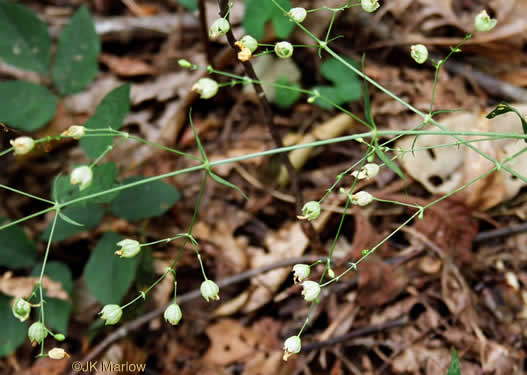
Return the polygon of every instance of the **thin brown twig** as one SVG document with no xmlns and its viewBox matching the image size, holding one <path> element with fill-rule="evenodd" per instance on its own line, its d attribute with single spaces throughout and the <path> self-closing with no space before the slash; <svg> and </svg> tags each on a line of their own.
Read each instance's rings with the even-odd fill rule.
<svg viewBox="0 0 527 375">
<path fill-rule="evenodd" d="M 214 60 L 211 48 L 210 47 L 208 33 L 208 29 L 206 13 L 205 0 L 198 0 L 199 13 L 200 27 L 201 39 L 206 55 L 208 64 L 214 67 Z"/>
</svg>

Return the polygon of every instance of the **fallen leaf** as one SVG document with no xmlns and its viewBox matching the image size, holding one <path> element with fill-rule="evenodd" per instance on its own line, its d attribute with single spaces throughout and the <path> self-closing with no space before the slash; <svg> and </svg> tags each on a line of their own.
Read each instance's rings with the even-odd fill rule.
<svg viewBox="0 0 527 375">
<path fill-rule="evenodd" d="M 99 61 L 108 66 L 109 69 L 115 74 L 122 77 L 131 77 L 143 75 L 151 75 L 156 74 L 156 70 L 150 65 L 141 60 L 125 56 L 121 57 L 109 54 L 102 53 L 99 57 Z"/>
</svg>

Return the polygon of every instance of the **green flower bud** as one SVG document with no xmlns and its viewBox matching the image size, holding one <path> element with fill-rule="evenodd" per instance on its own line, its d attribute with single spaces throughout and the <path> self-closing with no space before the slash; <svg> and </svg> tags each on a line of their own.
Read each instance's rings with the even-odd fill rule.
<svg viewBox="0 0 527 375">
<path fill-rule="evenodd" d="M 70 178 L 70 183 L 73 185 L 79 184 L 79 190 L 81 191 L 88 187 L 91 183 L 93 178 L 93 173 L 90 167 L 85 165 L 85 166 L 76 167 L 71 173 Z"/>
<path fill-rule="evenodd" d="M 206 301 L 209 302 L 209 299 L 214 300 L 218 300 L 220 299 L 219 294 L 219 288 L 217 284 L 213 281 L 209 280 L 205 280 L 201 285 L 200 290 L 201 294 Z"/>
<path fill-rule="evenodd" d="M 412 45 L 411 48 L 411 57 L 419 64 L 423 64 L 428 58 L 428 52 L 427 47 L 422 44 L 418 44 L 416 45 Z"/>
<path fill-rule="evenodd" d="M 304 264 L 295 264 L 293 268 L 293 275 L 295 284 L 303 281 L 309 277 L 310 273 L 310 268 L 308 265 Z"/>
<path fill-rule="evenodd" d="M 282 41 L 275 44 L 275 46 L 274 50 L 276 55 L 280 58 L 284 59 L 289 58 L 292 56 L 294 48 L 293 48 L 292 44 L 286 41 Z"/>
<path fill-rule="evenodd" d="M 361 0 L 361 6 L 363 9 L 365 11 L 369 13 L 375 12 L 379 7 L 378 0 Z"/>
<path fill-rule="evenodd" d="M 33 149 L 35 144 L 34 140 L 31 137 L 23 136 L 10 141 L 10 143 L 14 149 L 15 156 L 16 155 L 23 155 L 28 153 Z"/>
<path fill-rule="evenodd" d="M 301 340 L 299 336 L 292 336 L 285 340 L 283 348 L 284 349 L 283 360 L 286 361 L 291 355 L 299 353 L 301 349 Z"/>
<path fill-rule="evenodd" d="M 489 31 L 495 27 L 497 23 L 497 19 L 491 19 L 486 10 L 482 10 L 478 15 L 476 15 L 474 23 L 475 27 L 475 30 L 478 31 L 484 32 Z"/>
<path fill-rule="evenodd" d="M 333 269 L 331 268 L 329 268 L 328 271 L 328 275 L 331 279 L 335 278 L 335 273 Z"/>
<path fill-rule="evenodd" d="M 61 334 L 55 334 L 54 337 L 57 341 L 64 341 L 65 339 L 65 335 Z"/>
<path fill-rule="evenodd" d="M 303 22 L 305 19 L 307 15 L 307 12 L 305 8 L 300 7 L 296 7 L 291 9 L 290 10 L 288 13 L 291 18 L 295 21 L 299 23 Z"/>
<path fill-rule="evenodd" d="M 115 254 L 120 256 L 122 258 L 131 258 L 135 256 L 140 252 L 141 248 L 140 244 L 138 241 L 130 239 L 125 239 L 118 242 L 117 245 L 118 246 L 122 249 L 115 251 Z"/>
<path fill-rule="evenodd" d="M 200 78 L 197 83 L 192 86 L 192 90 L 197 92 L 200 96 L 200 98 L 205 99 L 209 99 L 216 95 L 218 91 L 219 85 L 215 80 L 208 78 Z"/>
<path fill-rule="evenodd" d="M 298 216 L 299 219 L 306 219 L 310 221 L 317 219 L 320 215 L 321 208 L 320 207 L 320 203 L 317 201 L 310 201 L 305 204 L 302 209 L 302 216 Z"/>
<path fill-rule="evenodd" d="M 177 325 L 181 319 L 182 317 L 182 313 L 181 309 L 179 305 L 175 303 L 174 303 L 167 307 L 164 313 L 164 319 L 172 325 Z"/>
<path fill-rule="evenodd" d="M 178 62 L 179 66 L 183 68 L 188 69 L 192 68 L 193 65 L 188 60 L 184 59 L 179 59 Z"/>
<path fill-rule="evenodd" d="M 303 289 L 302 294 L 303 295 L 305 300 L 309 302 L 316 300 L 320 294 L 321 288 L 319 283 L 314 281 L 304 281 L 302 284 Z"/>
<path fill-rule="evenodd" d="M 230 25 L 228 21 L 224 18 L 217 18 L 213 23 L 210 28 L 209 32 L 209 36 L 213 39 L 226 34 L 230 29 Z"/>
<path fill-rule="evenodd" d="M 28 336 L 30 341 L 33 345 L 42 343 L 47 336 L 48 335 L 48 331 L 44 324 L 40 322 L 35 322 L 29 327 L 28 332 Z"/>
<path fill-rule="evenodd" d="M 117 324 L 120 320 L 123 314 L 122 310 L 120 306 L 115 304 L 107 304 L 109 305 L 105 305 L 99 314 L 101 315 L 101 319 L 105 320 L 106 321 L 105 325 L 112 325 Z"/>
<path fill-rule="evenodd" d="M 31 304 L 24 299 L 20 297 L 16 298 L 12 306 L 12 312 L 14 316 L 22 322 L 26 321 L 29 318 L 31 310 Z"/>
<path fill-rule="evenodd" d="M 249 49 L 252 54 L 258 47 L 258 43 L 256 39 L 250 35 L 245 35 L 240 41 L 241 44 L 248 49 Z"/>
</svg>

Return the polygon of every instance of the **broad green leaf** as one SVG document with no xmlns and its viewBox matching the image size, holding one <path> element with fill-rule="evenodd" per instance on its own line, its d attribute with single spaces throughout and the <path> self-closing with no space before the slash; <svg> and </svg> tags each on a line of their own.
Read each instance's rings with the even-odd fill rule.
<svg viewBox="0 0 527 375">
<path fill-rule="evenodd" d="M 192 11 L 198 10 L 197 9 L 198 7 L 197 0 L 178 0 L 179 3 L 184 6 L 187 10 Z"/>
<path fill-rule="evenodd" d="M 301 94 L 299 91 L 293 90 L 288 89 L 280 87 L 275 87 L 275 97 L 274 101 L 277 106 L 284 109 L 291 107 L 300 98 Z M 282 85 L 287 85 L 298 89 L 301 87 L 297 84 L 290 83 L 288 77 L 280 77 L 275 83 Z"/>
<path fill-rule="evenodd" d="M 130 109 L 130 84 L 125 84 L 116 88 L 106 95 L 96 110 L 96 112 L 84 125 L 88 129 L 102 128 L 112 128 L 117 130 L 121 127 L 124 120 Z M 80 140 L 80 144 L 84 151 L 91 159 L 95 159 L 107 149 L 112 143 L 114 137 L 84 137 Z"/>
<path fill-rule="evenodd" d="M 143 219 L 160 216 L 172 207 L 174 203 L 180 199 L 181 195 L 178 190 L 171 185 L 160 181 L 155 181 L 122 190 L 117 198 L 112 201 L 111 206 L 112 214 L 130 221 Z M 145 177 L 136 176 L 127 179 L 122 182 L 123 185 L 142 180 Z"/>
<path fill-rule="evenodd" d="M 57 196 L 59 202 L 63 202 L 74 199 L 90 195 L 107 190 L 114 187 L 118 186 L 115 179 L 117 171 L 116 163 L 110 162 L 92 168 L 93 175 L 93 179 L 90 185 L 82 191 L 79 190 L 79 187 L 71 184 L 68 176 L 59 176 L 55 179 L 53 189 Z M 92 198 L 82 202 L 80 204 L 84 205 L 98 203 L 108 203 L 118 196 L 119 192 L 113 192 Z"/>
<path fill-rule="evenodd" d="M 405 181 L 405 177 L 403 173 L 397 164 L 386 155 L 380 148 L 376 148 L 375 151 L 378 156 L 383 163 L 400 177 Z"/>
<path fill-rule="evenodd" d="M 286 15 L 284 15 L 280 9 L 270 1 L 254 0 L 246 0 L 245 5 L 245 15 L 243 25 L 247 33 L 251 35 L 258 40 L 264 38 L 265 26 L 268 21 L 272 21 L 276 34 L 279 38 L 283 39 L 287 38 L 292 31 L 295 25 Z M 289 0 L 277 0 L 281 7 L 287 10 L 291 8 L 291 4 Z"/>
<path fill-rule="evenodd" d="M 461 371 L 458 354 L 454 348 L 452 348 L 452 354 L 451 363 L 448 370 L 447 375 L 461 375 Z"/>
<path fill-rule="evenodd" d="M 33 11 L 19 4 L 9 1 L 2 1 L 0 3 L 0 58 L 9 64 L 20 68 L 37 72 L 46 75 L 49 73 L 50 52 L 51 42 L 47 31 L 47 27 L 36 15 Z M 25 105 L 30 101 L 24 101 Z M 4 101 L 6 97 L 2 95 Z"/>
<path fill-rule="evenodd" d="M 326 59 L 321 66 L 321 73 L 324 78 L 333 83 L 333 86 L 327 85 L 313 87 L 319 91 L 320 95 L 337 105 L 341 105 L 358 100 L 362 97 L 362 93 L 360 81 L 357 75 L 343 64 L 339 61 L 333 58 Z M 322 108 L 327 109 L 332 108 L 332 105 L 322 98 L 316 98 L 315 103 Z M 348 58 L 344 58 L 347 62 L 356 67 L 358 67 L 358 63 Z"/>
<path fill-rule="evenodd" d="M 527 122 L 524 116 L 516 109 L 505 102 L 501 102 L 497 107 L 486 116 L 488 119 L 492 119 L 497 116 L 502 115 L 509 112 L 514 112 L 520 119 L 522 126 L 524 134 L 527 135 Z M 523 140 L 527 143 L 527 138 Z"/>
<path fill-rule="evenodd" d="M 0 357 L 4 357 L 14 352 L 18 347 L 24 343 L 26 336 L 28 326 L 27 322 L 22 323 L 13 316 L 11 309 L 11 298 L 1 293 L 0 294 Z"/>
<path fill-rule="evenodd" d="M 22 227 L 16 225 L 0 230 L 0 266 L 4 266 L 11 269 L 15 269 L 29 267 L 35 264 L 37 252 L 37 250 L 34 244 L 27 236 Z M 2 223 L 6 220 L 0 217 L 0 223 Z"/>
<path fill-rule="evenodd" d="M 34 131 L 40 129 L 54 117 L 56 110 L 58 101 L 57 97 L 46 88 L 37 84 L 25 81 L 5 81 L 0 83 L 0 121 L 11 127 L 28 132 Z"/>
<path fill-rule="evenodd" d="M 119 304 L 135 279 L 137 258 L 122 258 L 113 253 L 118 249 L 116 244 L 124 238 L 114 232 L 108 232 L 103 235 L 90 257 L 84 270 L 83 277 L 88 287 L 95 298 L 102 304 Z"/>
<path fill-rule="evenodd" d="M 59 242 L 74 235 L 88 230 L 98 225 L 98 224 L 104 215 L 104 211 L 102 207 L 98 205 L 87 206 L 76 205 L 65 208 L 62 212 L 71 219 L 84 225 L 81 227 L 71 224 L 63 220 L 59 216 L 56 223 L 55 230 L 52 243 L 56 243 Z M 51 232 L 52 223 L 50 223 L 39 239 L 47 241 Z"/>
<path fill-rule="evenodd" d="M 73 290 L 73 284 L 72 275 L 70 270 L 67 265 L 61 262 L 55 261 L 51 261 L 47 263 L 45 270 L 45 275 L 52 280 L 60 283 L 65 292 L 67 292 L 71 297 Z M 39 276 L 42 268 L 42 263 L 38 263 L 34 268 L 31 273 L 32 276 Z"/>
<path fill-rule="evenodd" d="M 53 79 L 56 86 L 60 93 L 64 95 L 68 95 L 80 92 L 95 78 L 98 68 L 98 64 L 97 60 L 100 52 L 100 40 L 96 33 L 94 24 L 87 7 L 83 5 L 77 11 L 62 31 L 59 40 L 53 71 Z"/>
</svg>

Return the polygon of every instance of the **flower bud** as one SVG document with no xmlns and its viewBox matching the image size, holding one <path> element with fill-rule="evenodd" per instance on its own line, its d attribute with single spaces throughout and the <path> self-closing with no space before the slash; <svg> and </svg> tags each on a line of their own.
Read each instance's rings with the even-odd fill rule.
<svg viewBox="0 0 527 375">
<path fill-rule="evenodd" d="M 329 278 L 333 279 L 334 277 L 335 279 L 335 273 L 333 269 L 331 268 L 328 269 L 328 274 Z"/>
<path fill-rule="evenodd" d="M 275 44 L 275 46 L 274 50 L 276 55 L 280 58 L 284 59 L 289 58 L 292 56 L 293 52 L 293 48 L 292 44 L 286 41 L 282 41 Z"/>
<path fill-rule="evenodd" d="M 120 306 L 115 304 L 107 304 L 109 305 L 105 305 L 99 314 L 101 315 L 101 319 L 105 320 L 106 321 L 105 325 L 112 325 L 117 324 L 120 320 L 123 314 L 122 310 Z"/>
<path fill-rule="evenodd" d="M 65 340 L 65 336 L 62 334 L 55 334 L 54 338 L 58 341 L 63 341 Z"/>
<path fill-rule="evenodd" d="M 295 264 L 293 268 L 293 274 L 294 282 L 295 284 L 303 281 L 310 276 L 310 268 L 308 265 L 304 264 Z"/>
<path fill-rule="evenodd" d="M 16 298 L 12 306 L 12 312 L 14 316 L 22 322 L 26 321 L 29 318 L 31 310 L 31 304 L 24 299 L 20 297 Z"/>
<path fill-rule="evenodd" d="M 474 24 L 475 26 L 475 30 L 478 31 L 484 32 L 489 31 L 495 27 L 497 23 L 497 19 L 491 19 L 486 10 L 482 10 L 478 15 L 476 15 Z"/>
<path fill-rule="evenodd" d="M 181 319 L 182 317 L 182 313 L 181 309 L 179 305 L 175 303 L 174 303 L 167 307 L 164 313 L 164 319 L 172 325 L 177 325 Z"/>
<path fill-rule="evenodd" d="M 206 301 L 209 302 L 209 299 L 214 300 L 218 300 L 220 299 L 219 294 L 219 288 L 217 284 L 213 281 L 209 280 L 205 280 L 201 285 L 200 290 L 201 294 Z"/>
<path fill-rule="evenodd" d="M 301 340 L 299 336 L 291 336 L 285 340 L 283 348 L 284 349 L 283 360 L 286 361 L 291 355 L 299 353 L 301 349 Z"/>
<path fill-rule="evenodd" d="M 44 324 L 40 322 L 35 322 L 29 327 L 28 332 L 28 336 L 30 341 L 33 345 L 42 343 L 47 336 L 48 335 L 48 331 Z"/>
<path fill-rule="evenodd" d="M 217 94 L 219 86 L 215 80 L 208 78 L 201 78 L 192 86 L 192 90 L 198 93 L 202 99 L 207 99 L 211 98 Z"/>
<path fill-rule="evenodd" d="M 368 163 L 361 168 L 360 171 L 355 171 L 350 174 L 360 180 L 365 179 L 373 178 L 377 176 L 379 172 L 379 168 L 380 169 L 378 165 L 373 163 Z"/>
<path fill-rule="evenodd" d="M 209 31 L 209 36 L 213 39 L 226 34 L 230 29 L 230 25 L 228 21 L 224 18 L 217 18 L 212 24 Z"/>
<path fill-rule="evenodd" d="M 411 56 L 415 62 L 419 64 L 423 64 L 428 58 L 428 51 L 426 47 L 422 44 L 418 44 L 416 45 L 412 45 L 411 48 Z"/>
<path fill-rule="evenodd" d="M 91 183 L 93 178 L 93 173 L 90 167 L 85 165 L 85 166 L 76 167 L 71 173 L 70 178 L 70 183 L 73 185 L 79 184 L 79 190 L 81 191 L 88 187 Z"/>
<path fill-rule="evenodd" d="M 355 204 L 361 206 L 365 206 L 372 202 L 374 198 L 371 194 L 365 191 L 360 191 L 352 195 L 352 202 L 350 203 Z"/>
<path fill-rule="evenodd" d="M 184 59 L 179 59 L 178 62 L 179 66 L 186 69 L 192 68 L 193 65 L 188 60 Z"/>
<path fill-rule="evenodd" d="M 310 221 L 317 219 L 320 215 L 320 203 L 317 201 L 310 201 L 305 204 L 302 209 L 302 216 L 298 216 L 299 219 L 306 219 Z"/>
<path fill-rule="evenodd" d="M 70 356 L 64 349 L 55 347 L 55 348 L 52 349 L 48 351 L 48 357 L 52 359 L 59 360 L 60 360 L 66 357 L 70 357 Z"/>
<path fill-rule="evenodd" d="M 84 136 L 85 132 L 85 128 L 84 126 L 76 125 L 71 125 L 66 131 L 62 132 L 62 136 L 72 137 L 74 139 L 78 140 L 82 138 Z"/>
<path fill-rule="evenodd" d="M 291 18 L 295 21 L 299 23 L 303 22 L 305 19 L 307 15 L 307 12 L 305 8 L 300 7 L 296 7 L 291 9 L 290 10 L 288 13 Z"/>
<path fill-rule="evenodd" d="M 371 13 L 375 11 L 379 8 L 378 0 L 361 0 L 361 6 L 365 12 Z"/>
<path fill-rule="evenodd" d="M 244 47 L 248 48 L 251 52 L 252 54 L 258 47 L 258 43 L 256 39 L 250 35 L 245 35 L 240 41 L 240 42 Z"/>
<path fill-rule="evenodd" d="M 320 293 L 321 289 L 319 283 L 314 281 L 304 281 L 302 284 L 303 289 L 302 294 L 303 295 L 305 300 L 310 302 L 316 300 L 318 297 Z"/>
<path fill-rule="evenodd" d="M 140 244 L 138 241 L 130 239 L 125 239 L 118 242 L 117 245 L 118 246 L 122 249 L 115 251 L 115 254 L 120 256 L 122 258 L 131 258 L 135 256 L 140 252 L 141 248 Z"/>
<path fill-rule="evenodd" d="M 33 149 L 35 144 L 34 140 L 31 137 L 23 136 L 10 141 L 10 143 L 14 149 L 14 153 L 17 155 L 23 155 L 28 153 Z"/>
</svg>

